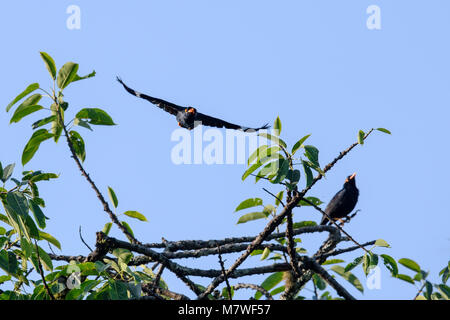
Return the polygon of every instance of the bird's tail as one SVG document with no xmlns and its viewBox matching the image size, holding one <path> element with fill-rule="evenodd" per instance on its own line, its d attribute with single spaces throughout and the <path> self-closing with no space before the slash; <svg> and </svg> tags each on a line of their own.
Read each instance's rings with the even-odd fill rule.
<svg viewBox="0 0 450 320">
<path fill-rule="evenodd" d="M 327 225 L 329 221 L 327 217 L 324 215 L 321 221 L 320 225 Z"/>
</svg>

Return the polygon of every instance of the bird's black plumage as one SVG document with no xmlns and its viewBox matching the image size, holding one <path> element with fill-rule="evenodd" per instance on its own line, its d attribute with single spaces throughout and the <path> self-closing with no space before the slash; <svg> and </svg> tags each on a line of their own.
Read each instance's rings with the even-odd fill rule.
<svg viewBox="0 0 450 320">
<path fill-rule="evenodd" d="M 331 218 L 336 220 L 342 218 L 346 217 L 354 208 L 358 200 L 359 192 L 356 186 L 355 178 L 356 172 L 352 175 L 347 177 L 342 189 L 334 196 L 326 207 L 325 211 Z M 320 224 L 325 225 L 329 223 L 329 219 L 324 215 Z"/>
<path fill-rule="evenodd" d="M 196 126 L 202 124 L 207 126 L 239 130 L 247 131 L 252 130 L 256 131 L 269 128 L 268 124 L 258 128 L 253 128 L 245 127 L 227 122 L 223 120 L 200 113 L 193 107 L 188 107 L 186 108 L 161 99 L 152 97 L 130 88 L 117 76 L 117 79 L 123 86 L 127 92 L 138 97 L 148 101 L 169 113 L 176 116 L 179 126 L 191 130 Z"/>
</svg>

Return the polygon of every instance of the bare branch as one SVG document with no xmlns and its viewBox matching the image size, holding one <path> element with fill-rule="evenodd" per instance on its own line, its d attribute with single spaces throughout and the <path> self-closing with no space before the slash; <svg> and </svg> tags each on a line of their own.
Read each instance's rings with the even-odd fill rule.
<svg viewBox="0 0 450 320">
<path fill-rule="evenodd" d="M 237 283 L 239 284 L 234 285 L 234 289 L 236 290 L 243 289 L 252 289 L 258 291 L 264 295 L 268 300 L 273 300 L 273 298 L 271 294 L 266 290 L 263 287 L 253 284 Z"/>
</svg>

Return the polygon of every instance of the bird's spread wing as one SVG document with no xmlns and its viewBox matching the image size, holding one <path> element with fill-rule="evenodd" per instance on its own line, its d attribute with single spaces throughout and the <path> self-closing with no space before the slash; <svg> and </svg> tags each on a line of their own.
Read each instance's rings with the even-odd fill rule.
<svg viewBox="0 0 450 320">
<path fill-rule="evenodd" d="M 203 125 L 220 128 L 225 128 L 229 129 L 242 130 L 245 132 L 251 130 L 257 131 L 257 130 L 270 128 L 269 127 L 267 123 L 264 126 L 257 128 L 242 127 L 242 126 L 230 123 L 220 119 L 206 115 L 201 113 L 197 113 L 196 120 L 197 121 L 201 121 Z"/>
<path fill-rule="evenodd" d="M 121 83 L 127 92 L 138 97 L 146 100 L 157 106 L 167 112 L 173 115 L 176 115 L 178 111 L 181 111 L 185 109 L 185 108 L 161 99 L 155 98 L 141 93 L 130 88 L 126 85 L 124 83 L 119 77 L 117 77 L 117 81 Z"/>
</svg>

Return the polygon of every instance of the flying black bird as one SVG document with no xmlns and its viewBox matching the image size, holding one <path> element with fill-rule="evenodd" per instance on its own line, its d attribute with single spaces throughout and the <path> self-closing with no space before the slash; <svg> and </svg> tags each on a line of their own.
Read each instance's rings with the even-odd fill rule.
<svg viewBox="0 0 450 320">
<path fill-rule="evenodd" d="M 258 128 L 253 128 L 245 127 L 227 122 L 223 120 L 206 115 L 198 112 L 195 108 L 191 107 L 186 108 L 161 99 L 155 98 L 141 93 L 130 88 L 117 76 L 117 80 L 122 84 L 126 91 L 133 95 L 146 100 L 157 106 L 170 114 L 175 115 L 179 126 L 190 130 L 200 124 L 208 126 L 221 128 L 224 127 L 228 129 L 242 130 L 245 132 L 249 130 L 253 130 L 255 131 L 269 128 L 268 124 Z"/>
<path fill-rule="evenodd" d="M 332 219 L 337 220 L 346 217 L 354 208 L 357 202 L 359 194 L 359 190 L 357 189 L 355 180 L 356 172 L 346 179 L 342 189 L 335 195 L 326 207 L 325 211 Z M 324 214 L 320 225 L 326 225 L 330 221 Z"/>
</svg>

